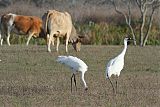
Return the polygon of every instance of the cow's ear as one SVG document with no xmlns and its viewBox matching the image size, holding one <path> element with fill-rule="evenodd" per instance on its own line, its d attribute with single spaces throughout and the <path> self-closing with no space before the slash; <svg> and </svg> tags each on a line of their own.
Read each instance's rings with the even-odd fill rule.
<svg viewBox="0 0 160 107">
<path fill-rule="evenodd" d="M 86 36 L 80 35 L 77 36 L 80 38 L 84 38 Z"/>
</svg>

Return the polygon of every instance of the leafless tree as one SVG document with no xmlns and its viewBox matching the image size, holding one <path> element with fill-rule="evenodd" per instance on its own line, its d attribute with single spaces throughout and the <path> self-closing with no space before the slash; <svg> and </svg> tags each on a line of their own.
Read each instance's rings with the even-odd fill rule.
<svg viewBox="0 0 160 107">
<path fill-rule="evenodd" d="M 150 32 L 153 20 L 153 16 L 155 12 L 155 10 L 159 8 L 160 4 L 160 0 L 136 0 L 136 2 L 138 6 L 141 13 L 141 21 L 140 36 L 140 46 L 145 46 Z M 145 34 L 144 32 L 144 27 L 147 21 L 145 20 L 148 20 L 149 23 L 147 25 L 147 30 Z M 146 17 L 148 12 L 149 12 L 151 11 L 150 15 L 147 16 L 150 18 L 146 19 L 148 18 Z"/>
<path fill-rule="evenodd" d="M 160 0 L 135 0 L 136 3 L 139 8 L 141 16 L 140 19 L 140 32 L 139 36 L 140 46 L 145 46 L 150 32 L 152 25 L 154 13 L 155 13 L 156 9 L 158 9 L 160 5 Z M 128 14 L 124 12 L 117 8 L 116 1 L 116 0 L 111 0 L 112 3 L 114 7 L 116 12 L 123 15 L 126 21 L 126 23 L 129 27 L 131 31 L 133 38 L 134 40 L 136 36 L 133 28 L 131 24 L 131 0 L 117 0 L 118 1 L 124 2 L 127 7 L 128 7 L 127 12 L 128 10 Z M 134 43 L 135 45 L 137 44 L 135 43 Z M 133 0 L 132 1 L 133 3 Z"/>
<path fill-rule="evenodd" d="M 116 0 L 111 0 L 112 3 L 114 7 L 116 12 L 124 16 L 126 23 L 128 26 L 131 32 L 132 36 L 134 40 L 134 45 L 136 45 L 136 37 L 135 32 L 131 24 L 132 19 L 131 14 L 132 16 L 131 11 L 131 0 L 125 0 L 127 1 L 123 0 L 122 2 L 126 3 L 128 11 L 128 13 L 125 12 L 119 9 L 115 1 Z"/>
</svg>

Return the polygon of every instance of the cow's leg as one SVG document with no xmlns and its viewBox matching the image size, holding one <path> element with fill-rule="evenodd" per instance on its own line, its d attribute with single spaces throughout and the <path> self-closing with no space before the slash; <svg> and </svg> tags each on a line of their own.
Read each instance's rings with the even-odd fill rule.
<svg viewBox="0 0 160 107">
<path fill-rule="evenodd" d="M 65 42 L 66 53 L 68 53 L 68 44 L 70 33 L 69 31 L 66 35 L 66 44 Z"/>
<path fill-rule="evenodd" d="M 4 28 L 1 28 L 2 31 L 0 31 L 0 41 L 1 47 L 3 45 L 3 41 L 5 36 L 6 36 L 6 30 L 4 33 Z"/>
<path fill-rule="evenodd" d="M 3 38 L 1 38 L 1 42 L 0 40 L 1 43 L 1 47 L 3 44 Z"/>
<path fill-rule="evenodd" d="M 68 53 L 68 42 L 69 38 L 66 38 L 66 42 L 65 47 L 66 49 L 66 53 Z"/>
<path fill-rule="evenodd" d="M 52 45 L 54 46 L 55 37 L 53 37 L 52 40 Z"/>
<path fill-rule="evenodd" d="M 52 35 L 47 34 L 49 35 L 47 35 L 48 39 L 48 44 L 47 42 L 48 48 L 48 52 L 51 52 L 50 46 L 52 41 Z"/>
<path fill-rule="evenodd" d="M 10 32 L 8 32 L 7 35 L 7 43 L 10 47 L 10 40 L 9 42 L 10 36 Z"/>
<path fill-rule="evenodd" d="M 26 45 L 28 46 L 29 43 L 31 38 L 32 38 L 33 34 L 31 33 L 29 33 L 29 35 Z"/>
<path fill-rule="evenodd" d="M 0 41 L 1 47 L 3 44 L 3 39 L 0 31 Z"/>
<path fill-rule="evenodd" d="M 58 50 L 60 42 L 59 37 L 57 37 L 57 43 L 56 50 L 58 53 Z"/>
<path fill-rule="evenodd" d="M 8 27 L 7 32 L 7 43 L 10 47 L 10 40 L 9 42 L 10 36 L 11 27 Z"/>
</svg>

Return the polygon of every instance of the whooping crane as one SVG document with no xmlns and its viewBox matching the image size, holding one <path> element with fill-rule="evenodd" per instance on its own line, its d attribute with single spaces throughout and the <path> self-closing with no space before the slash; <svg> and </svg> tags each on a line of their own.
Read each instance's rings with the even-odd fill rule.
<svg viewBox="0 0 160 107">
<path fill-rule="evenodd" d="M 67 66 L 71 69 L 73 74 L 72 73 L 71 80 L 71 93 L 72 91 L 72 78 L 74 78 L 74 81 L 76 89 L 77 91 L 76 80 L 75 76 L 76 72 L 80 71 L 82 74 L 81 78 L 84 84 L 85 88 L 85 90 L 88 90 L 88 87 L 84 79 L 84 75 L 88 68 L 88 66 L 80 59 L 76 57 L 70 56 L 58 56 L 57 61 L 58 62 Z"/>
<path fill-rule="evenodd" d="M 107 65 L 106 70 L 106 78 L 108 78 L 113 88 L 113 92 L 116 93 L 117 89 L 117 84 L 118 84 L 117 80 L 120 74 L 120 73 L 124 66 L 124 58 L 127 48 L 127 42 L 131 40 L 133 39 L 131 39 L 126 37 L 125 39 L 124 37 L 124 48 L 122 52 L 116 57 L 110 60 Z M 111 78 L 112 74 L 116 76 L 117 76 L 116 83 L 116 91 L 115 89 L 111 80 L 110 81 L 110 76 Z"/>
</svg>

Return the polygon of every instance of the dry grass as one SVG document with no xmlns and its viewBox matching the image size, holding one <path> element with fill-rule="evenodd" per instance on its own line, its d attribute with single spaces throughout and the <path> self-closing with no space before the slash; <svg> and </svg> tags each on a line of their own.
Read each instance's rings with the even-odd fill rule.
<svg viewBox="0 0 160 107">
<path fill-rule="evenodd" d="M 113 57 L 119 53 L 123 47 L 121 46 L 83 46 L 81 52 L 77 53 L 69 46 L 69 55 L 77 56 L 83 60 L 88 64 L 89 68 L 86 73 L 85 78 L 90 89 L 85 93 L 82 82 L 80 80 L 80 75 L 77 74 L 77 79 L 78 89 L 76 92 L 74 88 L 73 94 L 70 91 L 70 78 L 71 74 L 69 69 L 60 64 L 56 63 L 55 61 L 58 55 L 66 55 L 65 52 L 64 46 L 60 46 L 60 52 L 56 53 L 54 48 L 52 53 L 46 53 L 46 47 L 44 46 L 29 45 L 28 47 L 21 45 L 13 45 L 9 47 L 5 45 L 0 48 L 0 58 L 3 60 L 0 63 L 0 106 L 3 107 L 60 107 L 79 107 L 83 106 L 90 107 L 95 107 L 99 106 L 106 107 L 111 107 L 115 106 L 120 107 L 141 107 L 146 106 L 151 107 L 158 107 L 160 104 L 160 72 L 159 74 L 160 68 L 160 47 L 155 47 L 147 46 L 143 48 L 131 46 L 129 46 L 125 59 L 125 66 L 119 79 L 118 93 L 115 97 L 112 92 L 112 88 L 109 82 L 105 78 L 105 66 L 109 59 Z M 114 77 L 111 78 L 114 80 Z"/>
</svg>

